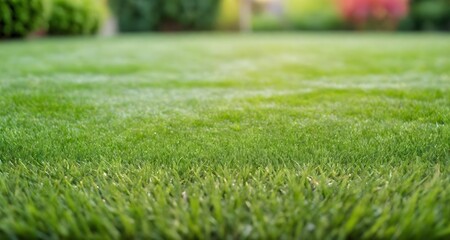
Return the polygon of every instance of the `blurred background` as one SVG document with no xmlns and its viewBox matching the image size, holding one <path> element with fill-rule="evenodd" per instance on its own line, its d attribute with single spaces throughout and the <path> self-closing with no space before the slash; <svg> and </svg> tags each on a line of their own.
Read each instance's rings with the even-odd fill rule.
<svg viewBox="0 0 450 240">
<path fill-rule="evenodd" d="M 0 0 L 0 38 L 4 39 L 56 35 L 112 35 L 122 32 L 179 31 L 333 31 L 450 31 L 450 0 Z"/>
</svg>

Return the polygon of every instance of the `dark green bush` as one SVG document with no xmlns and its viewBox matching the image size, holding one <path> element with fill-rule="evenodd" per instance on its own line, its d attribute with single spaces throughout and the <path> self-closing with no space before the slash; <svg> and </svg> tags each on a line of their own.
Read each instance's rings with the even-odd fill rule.
<svg viewBox="0 0 450 240">
<path fill-rule="evenodd" d="M 408 17 L 403 21 L 401 25 L 401 29 L 406 30 L 433 30 L 450 31 L 450 4 L 449 0 L 411 0 L 410 13 Z"/>
<path fill-rule="evenodd" d="M 50 15 L 48 33 L 55 35 L 85 35 L 97 33 L 104 20 L 107 12 L 107 7 L 104 1 L 98 0 L 53 0 L 52 10 Z"/>
<path fill-rule="evenodd" d="M 120 31 L 146 31 L 159 29 L 180 30 L 200 30 L 212 28 L 215 21 L 220 0 L 113 0 L 112 2 L 114 11 L 118 20 Z"/>
<path fill-rule="evenodd" d="M 48 14 L 49 4 L 48 0 L 0 0 L 0 38 L 21 37 L 25 36 L 37 29 L 44 26 L 46 19 Z"/>
<path fill-rule="evenodd" d="M 119 29 L 123 31 L 133 32 L 136 31 L 142 31 L 155 30 L 159 24 L 161 12 L 159 11 L 160 7 L 159 5 L 161 1 L 157 0 L 112 0 L 111 2 L 113 10 L 116 13 L 118 21 Z"/>
<path fill-rule="evenodd" d="M 212 27 L 215 21 L 219 5 L 221 0 L 188 0 L 190 1 L 182 0 L 162 0 L 163 12 L 162 21 L 170 23 L 179 24 L 182 28 L 199 30 L 208 29 Z"/>
</svg>

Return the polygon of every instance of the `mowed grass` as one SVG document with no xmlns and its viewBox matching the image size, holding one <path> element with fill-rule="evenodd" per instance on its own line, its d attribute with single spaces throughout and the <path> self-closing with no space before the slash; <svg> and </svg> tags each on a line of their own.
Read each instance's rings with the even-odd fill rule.
<svg viewBox="0 0 450 240">
<path fill-rule="evenodd" d="M 109 39 L 57 39 L 0 43 L 0 238 L 53 239 L 400 239 L 450 239 L 450 37 L 446 35 L 321 34 L 239 35 L 176 34 L 123 36 Z"/>
</svg>

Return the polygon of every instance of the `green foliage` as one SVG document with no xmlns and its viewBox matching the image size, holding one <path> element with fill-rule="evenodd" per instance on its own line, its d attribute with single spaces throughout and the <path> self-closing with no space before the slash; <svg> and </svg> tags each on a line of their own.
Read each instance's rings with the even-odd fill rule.
<svg viewBox="0 0 450 240">
<path fill-rule="evenodd" d="M 181 25 L 183 28 L 201 30 L 211 28 L 215 22 L 220 1 L 221 0 L 188 0 L 190 1 L 182 0 L 162 0 L 161 4 L 163 7 L 163 13 L 162 20 L 164 21 L 173 22 Z"/>
<path fill-rule="evenodd" d="M 112 0 L 111 3 L 113 9 L 117 16 L 119 28 L 120 30 L 129 32 L 155 30 L 158 26 L 161 18 L 159 0 Z"/>
<path fill-rule="evenodd" d="M 179 29 L 191 29 L 198 30 L 209 29 L 214 25 L 220 0 L 194 0 L 190 1 L 180 0 L 113 0 L 112 5 L 118 19 L 120 31 L 145 31 L 168 28 Z"/>
<path fill-rule="evenodd" d="M 329 30 L 338 29 L 342 28 L 343 24 L 338 12 L 337 7 L 334 0 L 285 0 L 286 17 L 292 29 L 309 30 Z"/>
<path fill-rule="evenodd" d="M 450 31 L 450 2 L 447 0 L 411 0 L 411 7 L 409 16 L 402 22 L 401 29 L 408 30 L 433 30 Z"/>
<path fill-rule="evenodd" d="M 107 12 L 107 7 L 104 1 L 96 0 L 53 0 L 53 5 L 49 20 L 49 28 L 48 30 L 49 34 L 60 35 L 83 35 L 92 34 L 97 33 L 104 20 Z"/>
<path fill-rule="evenodd" d="M 0 38 L 5 37 L 7 38 L 12 37 L 23 37 L 27 35 L 33 31 L 45 26 L 45 22 L 48 14 L 49 8 L 49 0 L 0 0 Z"/>
</svg>

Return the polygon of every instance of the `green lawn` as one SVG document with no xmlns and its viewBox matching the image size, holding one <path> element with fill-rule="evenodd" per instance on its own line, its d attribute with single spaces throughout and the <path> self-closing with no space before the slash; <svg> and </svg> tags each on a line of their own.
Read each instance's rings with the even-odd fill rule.
<svg viewBox="0 0 450 240">
<path fill-rule="evenodd" d="M 450 239 L 450 35 L 394 35 L 376 34 L 354 35 L 337 34 L 225 35 L 192 34 L 188 35 L 140 35 L 111 38 L 56 39 L 0 43 L 0 238 L 54 239 L 59 238 L 100 239 L 108 238 L 201 239 Z"/>
</svg>

